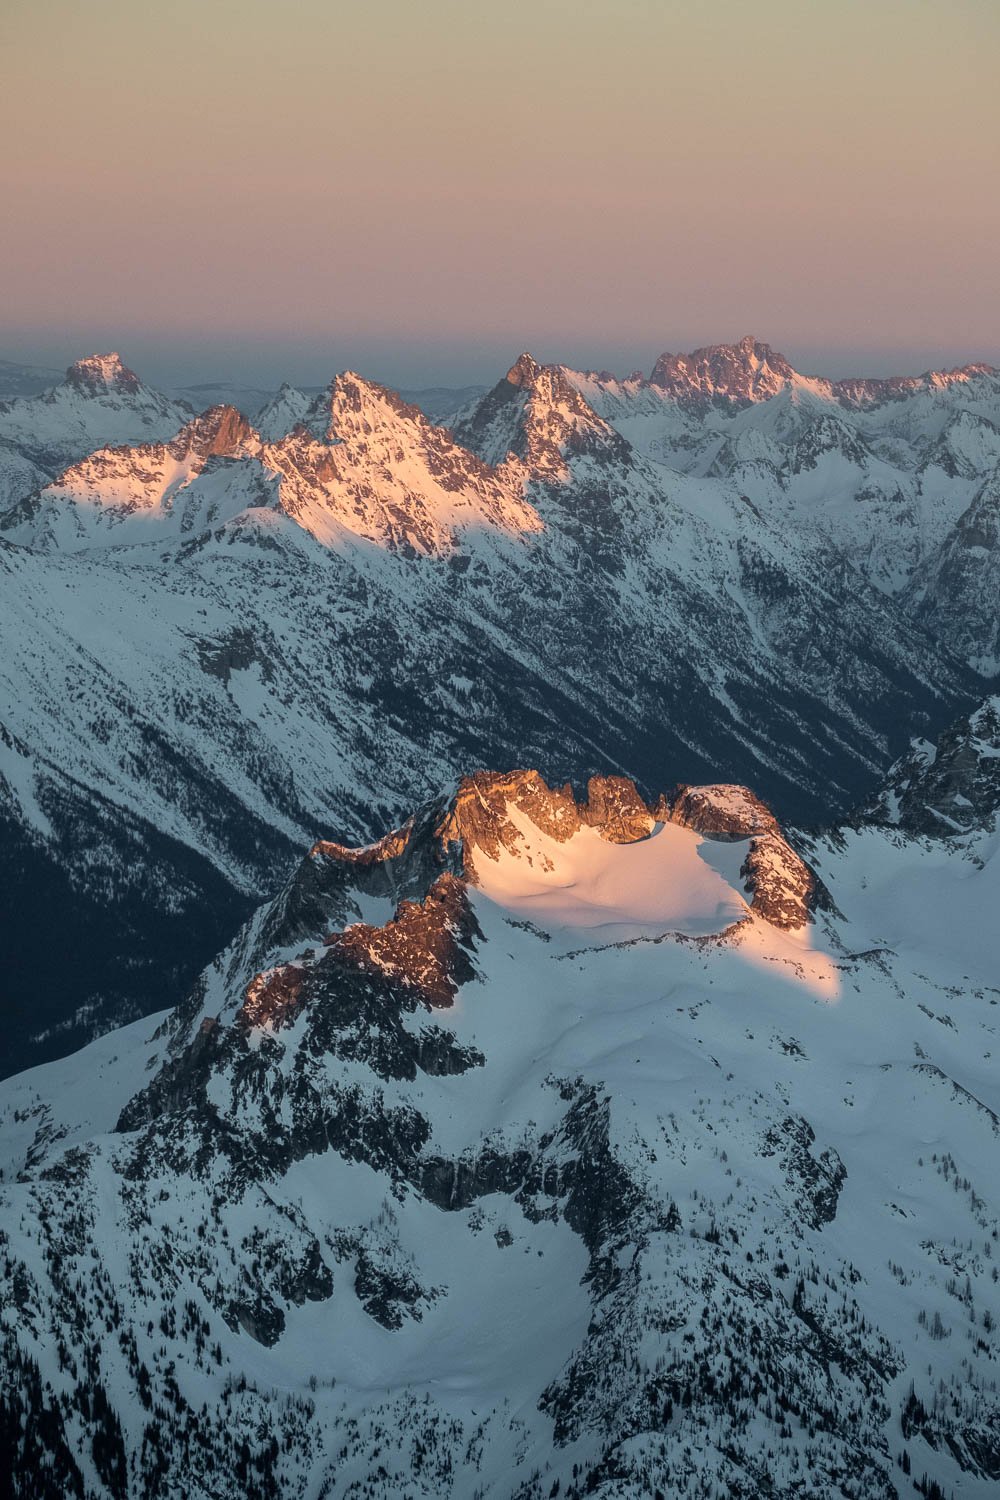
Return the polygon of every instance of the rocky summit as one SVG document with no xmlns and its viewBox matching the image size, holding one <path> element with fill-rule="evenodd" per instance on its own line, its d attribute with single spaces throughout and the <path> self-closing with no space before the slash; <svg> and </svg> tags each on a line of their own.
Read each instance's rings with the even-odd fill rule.
<svg viewBox="0 0 1000 1500">
<path fill-rule="evenodd" d="M 313 394 L 285 388 L 252 414 L 224 402 L 197 414 L 135 378 L 116 355 L 89 356 L 47 392 L 0 403 L 0 819 L 18 914 L 6 969 L 10 1070 L 56 1055 L 111 1025 L 177 1001 L 235 924 L 287 877 L 300 846 L 339 834 L 364 842 L 471 766 L 533 764 L 551 782 L 612 772 L 633 778 L 647 799 L 674 777 L 753 784 L 787 822 L 827 822 L 866 800 L 913 739 L 929 740 L 985 694 L 996 648 L 987 558 L 997 382 L 987 370 L 917 388 L 874 407 L 851 407 L 751 339 L 688 366 L 777 372 L 775 392 L 750 402 L 694 403 L 650 381 L 585 376 L 523 353 L 495 386 L 438 426 L 397 394 L 349 370 Z M 55 909 L 71 939 L 38 976 L 37 953 Z"/>
<path fill-rule="evenodd" d="M 523 353 L 490 389 L 415 403 L 351 370 L 312 390 L 189 387 L 181 399 L 151 390 L 114 354 L 78 360 L 63 381 L 29 373 L 0 409 L 0 808 L 6 907 L 0 1169 L 0 1489 L 15 1500 L 628 1500 L 987 1499 L 1000 1483 L 996 988 L 1000 726 L 995 570 L 1000 377 L 987 365 L 881 381 L 810 378 L 758 338 L 659 359 L 651 376 L 582 372 Z"/>
<path fill-rule="evenodd" d="M 1000 1480 L 995 1154 L 1000 1122 L 988 1099 L 999 995 L 980 916 L 998 897 L 992 830 L 941 844 L 929 863 L 925 835 L 862 817 L 808 840 L 787 829 L 742 785 L 679 785 L 650 799 L 622 775 L 592 776 L 583 792 L 523 771 L 469 775 L 372 844 L 315 843 L 279 894 L 255 912 L 175 1011 L 147 1018 L 1 1086 L 3 1442 L 35 1496 L 302 1496 L 605 1497 L 835 1494 L 890 1499 L 916 1479 L 954 1495 L 986 1497 Z"/>
</svg>

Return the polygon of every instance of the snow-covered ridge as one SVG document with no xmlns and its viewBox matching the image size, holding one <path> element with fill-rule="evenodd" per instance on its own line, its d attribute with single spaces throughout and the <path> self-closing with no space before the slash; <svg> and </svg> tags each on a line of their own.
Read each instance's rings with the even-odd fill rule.
<svg viewBox="0 0 1000 1500">
<path fill-rule="evenodd" d="M 652 860 L 626 914 L 646 918 L 658 882 L 673 903 L 736 888 L 736 861 L 783 835 L 767 808 L 742 786 L 681 787 L 651 807 L 624 778 L 592 778 L 585 797 L 521 772 L 469 777 L 386 839 L 359 849 L 323 842 L 208 968 L 178 1012 L 134 1024 L 76 1056 L 0 1084 L 2 1387 L 14 1462 L 33 1461 L 43 1500 L 111 1492 L 122 1474 L 133 1488 L 241 1500 L 249 1483 L 278 1496 L 412 1495 L 415 1500 L 469 1500 L 469 1481 L 499 1500 L 661 1493 L 692 1500 L 765 1482 L 777 1500 L 842 1493 L 891 1500 L 917 1475 L 960 1500 L 987 1500 L 1000 1473 L 996 1256 L 995 956 L 981 934 L 999 882 L 989 836 L 967 850 L 865 825 L 815 840 L 809 855 L 832 898 L 798 934 L 749 911 L 724 931 L 609 936 L 579 919 L 600 871 Z M 531 886 L 561 881 L 560 909 L 539 909 Z M 946 949 L 933 929 L 935 899 L 953 932 Z"/>
<path fill-rule="evenodd" d="M 18 543 L 43 550 L 74 550 L 188 536 L 259 509 L 278 510 L 322 543 L 336 548 L 357 537 L 408 554 L 446 555 L 465 531 L 492 530 L 514 536 L 542 530 L 542 521 L 523 497 L 519 479 L 499 477 L 392 392 L 347 371 L 307 406 L 289 432 L 269 442 L 234 407 L 220 406 L 187 421 L 168 442 L 102 449 L 63 471 L 55 481 L 0 515 L 0 529 Z"/>
<path fill-rule="evenodd" d="M 744 406 L 766 401 L 787 390 L 810 394 L 852 408 L 867 408 L 929 392 L 944 391 L 955 385 L 995 378 L 1000 372 L 989 364 L 978 362 L 948 370 L 930 370 L 914 376 L 850 377 L 835 381 L 798 372 L 784 356 L 750 334 L 733 344 L 707 346 L 685 354 L 664 353 L 658 357 L 648 378 L 637 372 L 623 380 L 607 372 L 567 372 L 567 376 L 582 389 L 593 388 L 634 394 L 645 388 L 666 399 L 694 408 L 707 404 Z"/>
<path fill-rule="evenodd" d="M 287 1021 L 306 997 L 305 978 L 334 960 L 387 974 L 411 986 L 431 1005 L 451 1004 L 458 989 L 455 973 L 474 976 L 465 955 L 474 949 L 483 903 L 527 922 L 561 951 L 671 935 L 731 937 L 738 924 L 761 922 L 756 946 L 785 955 L 790 939 L 762 936 L 770 929 L 796 934 L 804 952 L 818 890 L 813 875 L 785 839 L 771 812 L 743 787 L 684 787 L 648 806 L 627 777 L 592 777 L 582 801 L 568 787 L 550 788 L 536 770 L 464 776 L 450 799 L 429 805 L 376 843 L 356 850 L 323 840 L 314 846 L 266 927 L 269 936 L 256 958 L 263 968 L 251 981 L 254 1022 Z M 387 920 L 345 924 L 345 916 L 377 898 L 393 903 Z M 291 940 L 299 951 L 282 965 L 277 956 Z"/>
</svg>

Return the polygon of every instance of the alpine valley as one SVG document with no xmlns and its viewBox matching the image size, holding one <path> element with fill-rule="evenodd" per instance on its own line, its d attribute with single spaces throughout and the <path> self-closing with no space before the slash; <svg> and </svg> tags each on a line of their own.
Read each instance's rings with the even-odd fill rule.
<svg viewBox="0 0 1000 1500">
<path fill-rule="evenodd" d="M 982 365 L 891 380 L 820 381 L 752 339 L 659 359 L 649 377 L 578 371 L 523 355 L 490 391 L 414 392 L 422 406 L 348 371 L 320 391 L 226 389 L 233 405 L 152 391 L 113 353 L 81 359 L 58 385 L 5 365 L 0 406 L 0 807 L 5 888 L 5 1080 L 0 1086 L 0 1493 L 16 1500 L 584 1500 L 814 1500 L 986 1500 L 1000 1485 L 1000 1110 L 995 915 L 1000 897 L 1000 372 Z"/>
</svg>

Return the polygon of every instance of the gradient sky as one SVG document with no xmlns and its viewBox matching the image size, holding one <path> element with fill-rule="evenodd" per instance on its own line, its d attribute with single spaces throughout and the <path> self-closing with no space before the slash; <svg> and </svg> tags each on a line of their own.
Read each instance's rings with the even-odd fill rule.
<svg viewBox="0 0 1000 1500">
<path fill-rule="evenodd" d="M 524 346 L 540 357 L 628 371 L 660 353 L 754 333 L 782 349 L 799 368 L 828 374 L 883 373 L 1000 356 L 1000 301 L 996 290 L 1000 226 L 1000 0 L 368 0 L 0 0 L 0 51 L 3 57 L 0 247 L 0 356 L 61 364 L 87 349 L 117 347 L 149 379 L 321 380 L 348 364 L 396 384 L 492 380 Z"/>
</svg>

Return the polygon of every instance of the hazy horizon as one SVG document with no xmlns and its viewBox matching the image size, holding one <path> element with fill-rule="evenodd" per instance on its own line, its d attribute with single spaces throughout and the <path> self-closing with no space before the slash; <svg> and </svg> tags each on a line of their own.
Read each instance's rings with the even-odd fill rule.
<svg viewBox="0 0 1000 1500">
<path fill-rule="evenodd" d="M 1000 112 L 995 76 L 1000 10 L 992 0 L 829 0 L 702 4 L 689 0 L 539 0 L 492 10 L 441 0 L 363 8 L 303 0 L 276 7 L 264 0 L 180 0 L 163 12 L 119 0 L 7 0 L 0 21 L 8 77 L 0 109 L 10 149 L 0 162 L 6 224 L 0 254 L 6 311 L 0 318 L 3 357 L 60 365 L 87 349 L 116 348 L 151 381 L 320 382 L 347 365 L 394 385 L 488 383 L 525 347 L 538 357 L 619 370 L 648 369 L 657 354 L 757 334 L 810 373 L 904 373 L 981 358 L 1000 364 L 1000 313 L 994 287 L 1000 201 L 993 191 Z"/>
<path fill-rule="evenodd" d="M 0 361 L 40 367 L 59 375 L 80 356 L 115 351 L 148 385 L 171 387 L 230 382 L 270 390 L 285 382 L 301 386 L 322 386 L 339 371 L 353 369 L 373 380 L 394 388 L 488 386 L 499 380 L 524 348 L 543 362 L 563 363 L 579 369 L 606 370 L 623 377 L 639 370 L 648 375 L 657 357 L 664 352 L 685 353 L 708 344 L 735 343 L 743 333 L 711 338 L 664 341 L 635 350 L 617 348 L 589 351 L 569 339 L 564 347 L 547 348 L 531 340 L 491 348 L 443 350 L 436 347 L 366 348 L 361 344 L 331 342 L 328 352 L 289 349 L 283 352 L 261 348 L 186 352 L 139 338 L 119 343 L 100 337 L 71 346 L 42 339 L 8 340 L 0 344 Z M 793 349 L 757 330 L 744 328 L 785 356 L 800 373 L 836 379 L 858 376 L 918 375 L 929 369 L 946 369 L 977 362 L 1000 364 L 1000 352 L 938 348 L 908 351 L 848 351 Z"/>
</svg>

